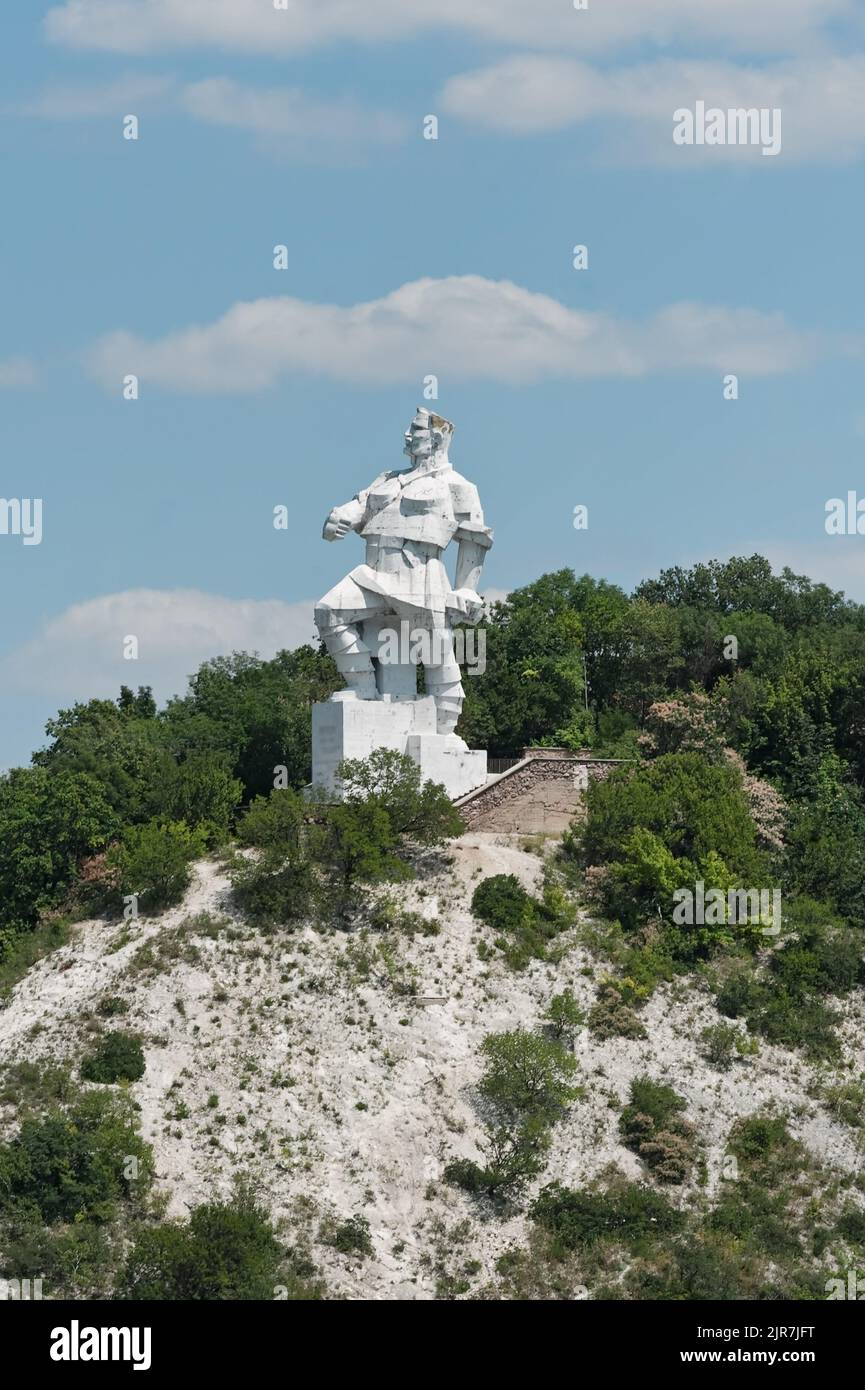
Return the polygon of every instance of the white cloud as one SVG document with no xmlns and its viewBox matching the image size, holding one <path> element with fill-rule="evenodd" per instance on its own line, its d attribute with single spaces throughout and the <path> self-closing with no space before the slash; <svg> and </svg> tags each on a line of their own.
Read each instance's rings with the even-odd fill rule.
<svg viewBox="0 0 865 1390">
<path fill-rule="evenodd" d="M 22 356 L 0 359 L 0 389 L 12 389 L 31 386 L 36 383 L 37 373 L 35 365 L 29 358 Z"/>
<path fill-rule="evenodd" d="M 346 100 L 323 101 L 310 97 L 297 87 L 253 87 L 221 76 L 181 85 L 173 77 L 127 74 L 105 83 L 55 84 L 14 109 L 18 115 L 64 121 L 79 119 L 179 113 L 201 123 L 242 129 L 254 135 L 272 153 L 329 162 L 352 162 L 368 148 L 404 139 L 410 127 L 405 119 L 387 112 L 372 110 Z"/>
<path fill-rule="evenodd" d="M 8 695 L 50 696 L 57 700 L 116 696 L 121 685 L 151 685 L 159 700 L 185 692 L 188 677 L 205 659 L 237 650 L 255 651 L 267 659 L 278 651 L 315 641 L 312 600 L 289 604 L 278 600 L 232 599 L 199 591 L 138 589 L 107 595 L 75 605 L 46 622 L 38 634 L 0 659 L 0 688 Z M 123 659 L 123 639 L 130 634 L 138 638 L 139 660 Z"/>
<path fill-rule="evenodd" d="M 181 95 L 181 107 L 199 121 L 247 130 L 278 146 L 299 153 L 315 143 L 315 158 L 320 156 L 322 146 L 330 146 L 335 154 L 363 145 L 394 142 L 405 136 L 407 122 L 388 113 L 367 110 L 349 102 L 323 102 L 308 97 L 300 89 L 284 87 L 260 89 L 249 87 L 227 78 L 210 78 L 185 87 Z"/>
<path fill-rule="evenodd" d="M 129 113 L 137 114 L 142 105 L 150 107 L 162 105 L 172 94 L 174 83 L 169 77 L 128 74 L 104 83 L 65 83 L 53 84 L 18 108 L 19 114 L 49 119 L 80 119 L 116 115 L 120 117 Z"/>
<path fill-rule="evenodd" d="M 860 154 L 865 146 L 865 57 L 829 57 L 756 66 L 719 62 L 664 60 L 604 71 L 574 59 L 521 55 L 449 79 L 440 97 L 446 112 L 490 129 L 523 134 L 575 127 L 592 120 L 603 120 L 605 144 L 609 149 L 611 128 L 617 152 L 642 162 L 646 157 L 685 168 L 697 159 L 704 163 L 726 158 L 753 157 L 766 164 L 815 159 L 844 160 Z M 714 146 L 675 146 L 672 139 L 674 110 L 693 107 L 697 99 L 718 108 L 779 108 L 782 113 L 782 152 L 778 160 L 764 160 L 756 147 Z"/>
<path fill-rule="evenodd" d="M 587 11 L 576 11 L 569 0 L 411 0 L 288 0 L 287 10 L 275 10 L 271 0 L 69 0 L 49 10 L 44 23 L 49 39 L 74 47 L 133 53 L 210 45 L 231 51 L 286 55 L 340 41 L 354 41 L 364 45 L 421 36 L 438 37 L 448 30 L 495 42 L 549 50 L 599 51 L 643 40 L 663 45 L 704 40 L 720 41 L 730 48 L 753 52 L 789 52 L 815 43 L 832 20 L 856 18 L 856 0 L 689 0 L 591 0 Z M 430 48 L 430 63 L 435 62 L 435 47 Z"/>
<path fill-rule="evenodd" d="M 86 356 L 92 374 L 113 389 L 126 373 L 136 373 L 144 383 L 181 391 L 244 392 L 266 389 L 285 376 L 310 373 L 338 380 L 379 384 L 413 382 L 432 372 L 450 381 L 476 379 L 515 383 L 548 379 L 637 376 L 653 372 L 705 369 L 762 375 L 798 369 L 822 351 L 847 351 L 852 346 L 793 329 L 781 314 L 679 302 L 642 321 L 623 320 L 604 313 L 573 309 L 544 294 L 535 293 L 509 282 L 468 275 L 407 283 L 382 298 L 345 307 L 283 297 L 236 303 L 215 323 L 178 330 L 152 342 L 122 331 L 103 336 Z"/>
</svg>

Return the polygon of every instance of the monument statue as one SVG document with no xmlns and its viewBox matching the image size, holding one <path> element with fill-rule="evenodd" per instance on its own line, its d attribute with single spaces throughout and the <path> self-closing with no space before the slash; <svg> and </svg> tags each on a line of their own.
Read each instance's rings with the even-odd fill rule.
<svg viewBox="0 0 865 1390">
<path fill-rule="evenodd" d="M 447 454 L 455 426 L 441 416 L 419 407 L 404 437 L 409 467 L 382 473 L 350 501 L 331 510 L 323 529 L 324 540 L 338 541 L 354 530 L 366 540 L 366 558 L 316 604 L 315 620 L 323 642 L 347 685 L 313 712 L 313 783 L 338 791 L 334 760 L 341 756 L 366 756 L 377 746 L 395 747 L 418 760 L 425 774 L 444 782 L 455 796 L 486 780 L 486 754 L 471 751 L 454 733 L 464 696 L 452 631 L 456 624 L 478 622 L 484 608 L 477 588 L 485 556 L 492 543 L 492 532 L 485 524 L 477 488 L 454 469 Z M 423 656 L 427 696 L 417 697 L 416 658 L 408 659 L 403 645 L 395 661 L 389 642 L 396 627 L 401 633 L 428 639 L 418 644 Z M 442 556 L 452 540 L 457 542 L 455 581 L 452 587 Z"/>
</svg>

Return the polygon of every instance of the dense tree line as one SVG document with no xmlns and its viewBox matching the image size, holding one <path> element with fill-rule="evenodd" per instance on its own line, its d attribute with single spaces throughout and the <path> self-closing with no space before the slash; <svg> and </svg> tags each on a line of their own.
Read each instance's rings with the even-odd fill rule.
<svg viewBox="0 0 865 1390">
<path fill-rule="evenodd" d="M 691 750 L 711 762 L 710 742 L 737 752 L 747 772 L 787 799 L 786 843 L 801 889 L 842 902 L 846 915 L 865 917 L 865 607 L 786 569 L 778 576 L 757 556 L 664 571 L 629 595 L 615 585 L 567 570 L 545 575 L 496 604 L 485 625 L 486 670 L 465 680 L 467 695 L 460 730 L 470 744 L 506 756 L 531 743 L 558 744 L 626 757 L 645 757 L 660 736 L 660 754 Z M 305 646 L 267 661 L 243 653 L 208 661 L 190 678 L 188 691 L 158 711 L 149 690 L 123 688 L 117 700 L 93 700 L 62 711 L 47 726 L 48 741 L 31 762 L 0 777 L 0 957 L 18 937 L 75 895 L 102 854 L 109 858 L 115 878 L 157 852 L 179 861 L 232 835 L 245 808 L 273 792 L 276 767 L 288 788 L 300 789 L 310 778 L 310 710 L 340 684 L 326 654 Z M 705 738 L 674 727 L 683 700 L 685 724 L 699 722 Z"/>
</svg>

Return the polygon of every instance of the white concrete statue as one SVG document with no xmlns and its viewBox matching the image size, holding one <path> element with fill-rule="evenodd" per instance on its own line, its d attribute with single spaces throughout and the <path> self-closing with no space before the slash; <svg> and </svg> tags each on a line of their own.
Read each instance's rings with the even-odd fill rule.
<svg viewBox="0 0 865 1390">
<path fill-rule="evenodd" d="M 411 460 L 409 468 L 382 473 L 350 501 L 333 509 L 324 524 L 323 538 L 333 542 L 356 530 L 366 541 L 366 558 L 316 604 L 314 621 L 348 688 L 331 697 L 331 713 L 314 717 L 313 780 L 333 786 L 333 761 L 336 756 L 361 756 L 377 746 L 400 747 L 429 768 L 445 759 L 455 770 L 451 777 L 441 776 L 453 796 L 482 783 L 486 776 L 486 754 L 472 753 L 454 733 L 464 696 L 452 635 L 454 624 L 478 621 L 484 609 L 477 588 L 486 552 L 492 544 L 492 531 L 485 525 L 477 488 L 453 469 L 447 453 L 455 426 L 437 414 L 419 407 L 405 436 L 405 452 Z M 423 656 L 427 697 L 417 697 L 415 664 L 387 659 L 383 642 L 397 627 L 429 636 Z M 441 556 L 452 540 L 458 542 L 455 582 L 452 587 Z M 415 709 L 398 712 L 388 707 L 414 701 Z M 344 705 L 341 716 L 332 707 L 334 703 Z M 360 701 L 356 713 L 348 707 Z"/>
<path fill-rule="evenodd" d="M 325 539 L 333 542 L 356 530 L 366 541 L 366 559 L 320 600 L 315 611 L 316 626 L 349 689 L 335 698 L 377 699 L 384 693 L 377 684 L 373 659 L 382 622 L 407 619 L 414 629 L 426 628 L 432 636 L 429 650 L 445 659 L 425 667 L 426 689 L 435 699 L 438 733 L 451 734 L 459 720 L 464 694 L 450 634 L 454 623 L 479 620 L 484 603 L 476 591 L 486 552 L 492 544 L 492 532 L 485 526 L 477 488 L 453 469 L 447 452 L 455 427 L 440 416 L 419 408 L 405 436 L 405 452 L 413 462 L 409 468 L 383 473 L 349 502 L 332 510 L 322 531 Z M 453 538 L 458 542 L 455 587 L 451 586 L 441 555 Z M 366 627 L 372 628 L 372 641 L 364 641 Z"/>
</svg>

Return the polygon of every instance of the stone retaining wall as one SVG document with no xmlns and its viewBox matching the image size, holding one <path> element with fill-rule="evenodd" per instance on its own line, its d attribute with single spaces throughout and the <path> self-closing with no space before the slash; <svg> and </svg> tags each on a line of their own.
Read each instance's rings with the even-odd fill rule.
<svg viewBox="0 0 865 1390">
<path fill-rule="evenodd" d="M 589 779 L 604 779 L 623 761 L 568 754 L 568 750 L 554 749 L 526 749 L 523 760 L 491 782 L 456 802 L 465 823 L 470 830 L 497 830 L 508 832 L 562 834 L 581 805 L 583 791 Z"/>
</svg>

